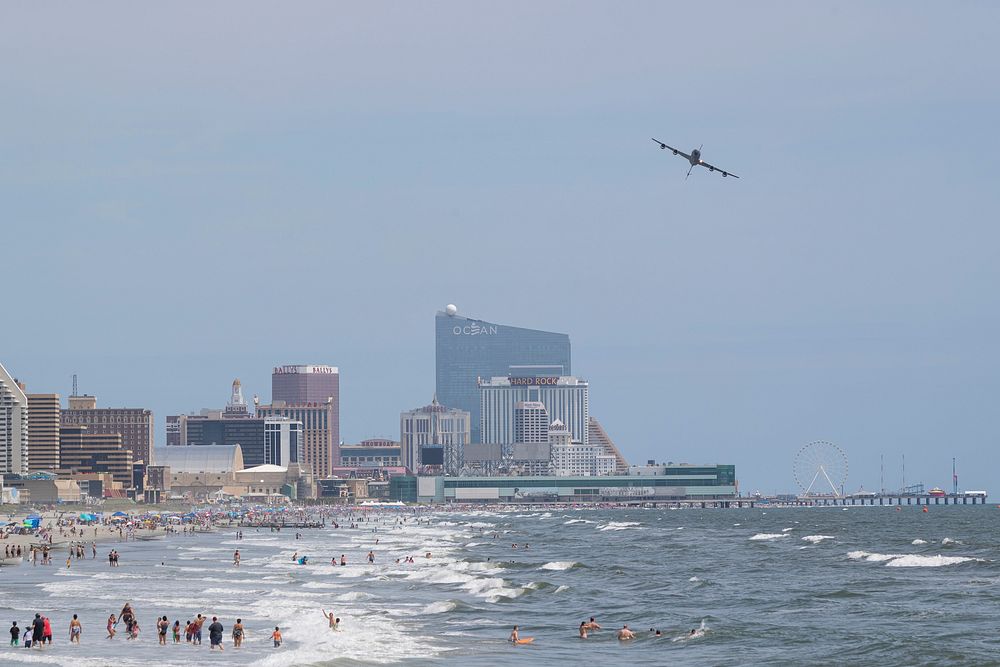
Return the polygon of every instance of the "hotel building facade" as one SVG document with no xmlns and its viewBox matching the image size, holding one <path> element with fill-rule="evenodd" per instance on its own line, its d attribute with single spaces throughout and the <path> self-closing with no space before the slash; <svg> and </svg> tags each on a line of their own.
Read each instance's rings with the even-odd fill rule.
<svg viewBox="0 0 1000 667">
<path fill-rule="evenodd" d="M 0 363 L 0 474 L 26 474 L 29 470 L 29 414 L 28 400 L 22 388 Z"/>
<path fill-rule="evenodd" d="M 131 452 L 133 462 L 142 462 L 147 465 L 153 465 L 152 457 L 154 444 L 154 415 L 149 409 L 139 408 L 97 408 L 94 395 L 69 396 L 69 409 L 61 411 L 61 426 L 86 426 L 89 435 L 120 434 L 124 448 Z"/>
<path fill-rule="evenodd" d="M 472 420 L 470 438 L 473 443 L 487 442 L 481 437 L 480 420 L 481 401 L 478 384 L 480 380 L 512 373 L 526 375 L 571 375 L 571 351 L 569 335 L 565 334 L 509 326 L 463 317 L 450 308 L 447 312 L 438 312 L 435 319 L 436 357 L 436 395 L 441 404 L 469 412 Z"/>
</svg>

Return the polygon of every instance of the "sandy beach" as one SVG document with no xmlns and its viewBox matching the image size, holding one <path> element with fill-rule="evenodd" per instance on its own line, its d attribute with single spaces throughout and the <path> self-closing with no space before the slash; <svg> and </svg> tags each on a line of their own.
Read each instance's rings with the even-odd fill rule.
<svg viewBox="0 0 1000 667">
<path fill-rule="evenodd" d="M 37 514 L 42 517 L 39 525 L 39 529 L 25 534 L 11 534 L 3 533 L 0 537 L 0 565 L 9 566 L 30 560 L 30 545 L 49 544 L 55 561 L 65 553 L 71 543 L 82 542 L 87 546 L 86 555 L 88 559 L 92 556 L 91 543 L 123 543 L 156 538 L 160 539 L 174 535 L 173 528 L 156 527 L 152 529 L 136 527 L 128 538 L 128 529 L 102 524 L 78 525 L 75 534 L 71 532 L 71 527 L 58 527 L 58 520 L 78 516 L 79 512 L 63 512 L 49 511 Z M 22 521 L 28 514 L 35 513 L 28 511 L 16 513 L 0 515 L 0 522 Z M 6 547 L 20 545 L 22 550 L 22 558 L 3 558 Z M 105 557 L 106 553 L 99 552 L 97 557 Z M 42 530 L 46 531 L 44 536 L 39 534 Z"/>
</svg>

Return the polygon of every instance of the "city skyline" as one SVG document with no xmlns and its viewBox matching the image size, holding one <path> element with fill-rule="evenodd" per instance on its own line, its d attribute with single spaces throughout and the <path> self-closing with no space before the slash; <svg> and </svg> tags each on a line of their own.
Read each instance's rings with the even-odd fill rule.
<svg viewBox="0 0 1000 667">
<path fill-rule="evenodd" d="M 659 3 L 518 5 L 488 14 L 480 4 L 337 7 L 306 1 L 284 19 L 225 3 L 198 8 L 197 21 L 161 5 L 11 6 L 0 29 L 5 97 L 0 188 L 5 269 L 19 280 L 4 309 L 0 361 L 34 393 L 69 395 L 72 375 L 105 406 L 144 406 L 155 412 L 159 444 L 166 415 L 222 404 L 229 381 L 241 377 L 246 395 L 266 395 L 274 364 L 316 361 L 341 368 L 342 440 L 395 436 L 398 411 L 426 403 L 434 391 L 433 312 L 452 302 L 472 316 L 571 335 L 574 373 L 589 380 L 592 411 L 632 462 L 659 459 L 737 464 L 743 491 L 792 491 L 792 458 L 801 445 L 821 438 L 837 443 L 850 456 L 849 490 L 879 486 L 879 454 L 895 487 L 904 452 L 908 479 L 948 488 L 954 456 L 963 488 L 988 489 L 1000 459 L 992 410 L 1000 390 L 997 230 L 1000 91 L 1000 48 L 987 27 L 1000 23 L 997 6 L 829 5 L 730 6 L 724 23 L 713 6 Z M 686 150 L 704 143 L 705 156 L 742 176 L 739 181 L 700 170 L 684 181 L 684 164 L 649 141 L 654 136 Z"/>
<path fill-rule="evenodd" d="M 886 490 L 891 491 L 901 486 L 904 481 L 904 473 L 902 469 L 904 462 L 905 452 L 900 452 L 899 461 L 891 460 L 886 463 L 884 453 L 879 460 L 879 469 L 873 472 L 877 475 L 876 480 L 880 484 L 884 481 Z M 791 461 L 798 449 L 809 441 L 805 440 L 800 443 L 796 443 L 789 453 L 789 471 L 787 483 L 783 486 L 779 484 L 773 488 L 766 488 L 765 493 L 785 493 L 798 491 L 791 470 Z M 940 481 L 928 482 L 924 481 L 919 477 L 920 471 L 927 468 L 918 461 L 911 461 L 909 477 L 905 478 L 905 484 L 924 483 L 927 488 L 936 485 L 944 486 L 947 482 L 950 489 L 950 469 L 948 473 L 948 479 Z M 863 481 L 858 481 L 859 475 L 849 477 L 846 491 L 850 493 L 855 490 L 864 490 L 868 491 L 879 490 L 879 486 L 874 486 L 866 480 L 872 475 L 870 470 L 862 479 Z M 673 459 L 669 455 L 652 457 L 648 460 L 663 464 L 669 460 L 674 463 L 686 463 L 694 465 L 728 463 L 733 465 L 734 461 L 697 460 Z M 272 386 L 275 378 L 286 373 L 292 373 L 295 368 L 305 369 L 322 368 L 330 368 L 329 366 L 315 365 L 287 365 L 273 366 L 270 373 Z M 366 440 L 383 438 L 390 440 L 399 436 L 398 428 L 394 434 L 379 434 L 369 433 L 355 440 L 343 440 L 344 445 L 357 445 Z M 633 455 L 629 442 L 623 445 L 620 441 L 618 444 L 623 447 L 623 453 L 632 465 L 641 465 L 647 462 L 646 456 L 641 458 Z M 238 379 L 231 384 L 231 400 L 241 388 L 242 382 Z M 185 415 L 197 414 L 199 410 L 218 411 L 213 407 L 204 407 L 179 413 Z M 741 489 L 744 495 L 758 491 L 757 487 L 748 489 L 740 477 Z M 339 392 L 339 384 L 340 372 L 338 367 L 332 368 L 337 380 L 336 385 Z M 77 397 L 90 399 L 94 395 L 82 391 Z M 69 399 L 74 397 L 71 392 L 64 397 L 65 409 L 69 403 Z M 253 394 L 261 404 L 268 404 L 259 394 Z M 166 443 L 166 429 L 160 429 L 165 431 L 159 435 Z M 444 311 L 437 311 L 436 319 L 443 315 Z M 482 322 L 485 320 L 470 318 L 469 321 Z M 739 462 L 734 462 L 739 471 L 741 467 Z M 897 474 L 895 466 L 898 462 L 900 468 Z M 576 378 L 561 378 L 565 380 L 576 380 Z M 16 380 L 23 382 L 20 377 L 14 376 Z M 397 419 L 401 412 L 395 412 Z M 857 482 L 857 489 L 851 485 Z M 406 413 L 409 409 L 403 409 L 402 413 Z M 510 327 L 516 329 L 524 329 L 521 327 Z M 590 385 L 585 380 L 583 385 Z M 227 409 L 232 406 L 227 403 Z"/>
</svg>

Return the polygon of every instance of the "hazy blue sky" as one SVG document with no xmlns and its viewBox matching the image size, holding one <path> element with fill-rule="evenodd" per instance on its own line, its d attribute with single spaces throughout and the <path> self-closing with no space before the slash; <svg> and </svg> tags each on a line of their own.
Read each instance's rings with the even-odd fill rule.
<svg viewBox="0 0 1000 667">
<path fill-rule="evenodd" d="M 35 391 L 69 393 L 72 373 L 104 405 L 151 406 L 162 443 L 164 415 L 224 404 L 233 377 L 267 400 L 273 364 L 330 363 L 342 368 L 342 437 L 398 436 L 398 412 L 428 403 L 434 388 L 433 312 L 452 301 L 469 317 L 570 333 L 576 373 L 591 380 L 591 408 L 630 459 L 736 463 L 743 490 L 790 490 L 792 454 L 809 440 L 832 439 L 850 456 L 849 490 L 879 486 L 879 453 L 887 459 L 887 486 L 898 486 L 900 455 L 907 454 L 907 480 L 949 487 L 951 456 L 958 456 L 962 487 L 999 490 L 1000 312 L 1000 186 L 1000 7 L 995 3 L 358 3 L 363 9 L 325 2 L 173 4 L 123 3 L 7 4 L 0 13 L 0 244 L 5 288 L 0 331 L 0 360 Z M 685 183 L 685 162 L 655 148 L 651 135 L 686 149 L 704 143 L 704 158 L 744 177 L 737 181 L 699 170 Z"/>
</svg>

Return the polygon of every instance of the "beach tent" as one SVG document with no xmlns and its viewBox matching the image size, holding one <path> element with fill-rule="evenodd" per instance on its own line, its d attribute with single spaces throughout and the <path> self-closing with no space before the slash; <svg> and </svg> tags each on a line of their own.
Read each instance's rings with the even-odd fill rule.
<svg viewBox="0 0 1000 667">
<path fill-rule="evenodd" d="M 129 516 L 126 513 L 119 511 L 112 513 L 112 517 L 125 517 Z"/>
<path fill-rule="evenodd" d="M 23 523 L 23 527 L 30 528 L 38 528 L 40 524 L 40 518 L 26 518 Z"/>
</svg>

